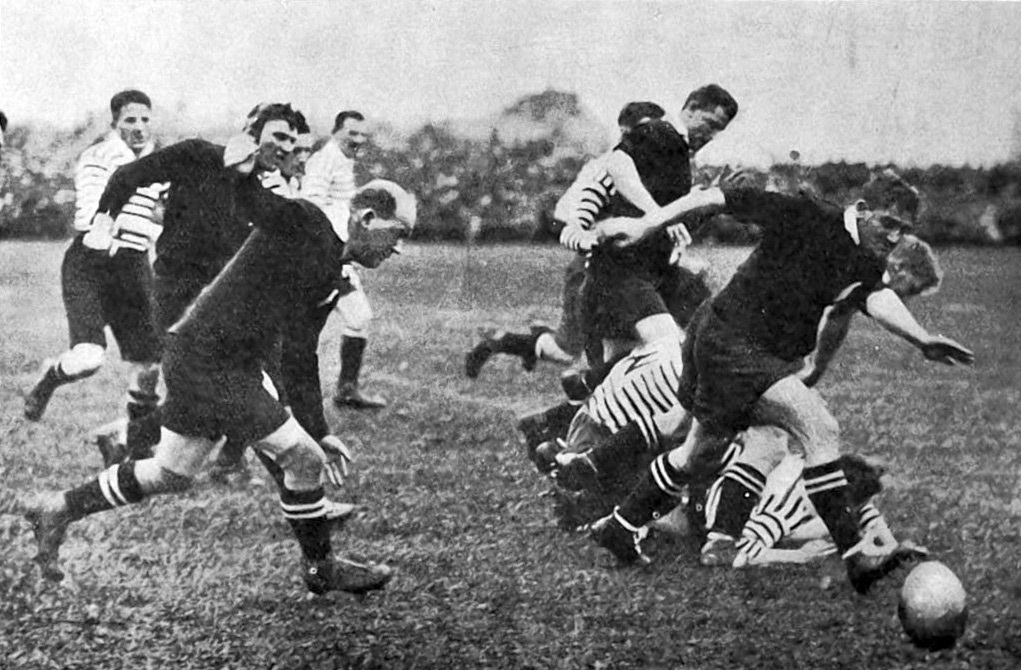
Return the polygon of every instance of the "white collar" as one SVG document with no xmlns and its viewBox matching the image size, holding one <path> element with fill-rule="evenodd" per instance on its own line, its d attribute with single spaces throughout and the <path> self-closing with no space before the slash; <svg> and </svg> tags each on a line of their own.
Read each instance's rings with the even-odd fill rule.
<svg viewBox="0 0 1021 670">
<path fill-rule="evenodd" d="M 860 240 L 857 222 L 858 218 L 857 203 L 850 206 L 844 210 L 844 227 L 856 245 L 860 245 Z"/>
</svg>

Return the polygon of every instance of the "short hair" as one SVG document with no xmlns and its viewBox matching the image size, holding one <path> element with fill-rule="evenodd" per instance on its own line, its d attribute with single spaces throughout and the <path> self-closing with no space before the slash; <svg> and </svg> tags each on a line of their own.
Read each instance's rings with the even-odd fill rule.
<svg viewBox="0 0 1021 670">
<path fill-rule="evenodd" d="M 365 119 L 363 114 L 354 110 L 345 110 L 338 113 L 335 118 L 334 126 L 332 132 L 335 133 L 342 128 L 344 124 L 349 118 L 358 121 L 364 121 Z"/>
<path fill-rule="evenodd" d="M 5 132 L 7 128 L 8 124 L 8 119 L 4 112 L 0 110 L 0 132 Z"/>
<path fill-rule="evenodd" d="M 300 132 L 300 124 L 305 123 L 307 127 L 304 117 L 300 112 L 292 108 L 289 103 L 260 103 L 251 110 L 246 120 L 245 131 L 258 140 L 266 123 L 272 120 L 283 120 L 295 131 Z"/>
<path fill-rule="evenodd" d="M 296 111 L 296 119 L 297 123 L 295 129 L 298 134 L 307 134 L 311 133 L 311 129 L 303 113 Z"/>
<path fill-rule="evenodd" d="M 931 295 L 938 291 L 942 280 L 943 274 L 934 252 L 929 244 L 914 235 L 907 234 L 902 236 L 887 259 L 887 267 L 889 271 L 906 273 L 910 278 L 907 294 L 900 297 L 912 297 L 918 295 Z"/>
<path fill-rule="evenodd" d="M 730 93 L 717 84 L 708 84 L 692 91 L 686 99 L 682 108 L 683 109 L 713 110 L 717 107 L 722 107 L 730 120 L 734 119 L 738 112 L 738 104 Z"/>
<path fill-rule="evenodd" d="M 652 119 L 662 119 L 665 115 L 665 111 L 659 104 L 649 101 L 634 101 L 627 103 L 621 110 L 617 118 L 618 126 L 632 128 L 645 118 Z"/>
<path fill-rule="evenodd" d="M 912 223 L 915 219 L 921 206 L 921 196 L 918 190 L 892 169 L 888 168 L 872 174 L 863 188 L 862 196 L 870 209 L 887 209 L 894 208 L 908 216 Z"/>
<path fill-rule="evenodd" d="M 110 109 L 113 121 L 116 121 L 119 117 L 121 111 L 126 105 L 135 103 L 143 105 L 151 109 L 152 105 L 150 98 L 142 91 L 134 89 L 127 89 L 117 93 L 110 99 Z"/>
<path fill-rule="evenodd" d="M 383 219 L 394 219 L 402 222 L 410 233 L 413 229 L 417 220 L 417 204 L 413 195 L 394 182 L 381 179 L 376 179 L 367 183 L 358 189 L 352 199 L 351 204 L 352 211 L 370 209 Z"/>
</svg>

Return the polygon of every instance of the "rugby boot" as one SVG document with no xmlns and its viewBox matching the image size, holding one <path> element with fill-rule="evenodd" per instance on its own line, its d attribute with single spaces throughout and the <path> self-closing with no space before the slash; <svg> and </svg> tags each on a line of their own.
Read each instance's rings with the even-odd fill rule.
<svg viewBox="0 0 1021 670">
<path fill-rule="evenodd" d="M 929 552 L 926 548 L 909 541 L 904 541 L 891 551 L 881 554 L 871 554 L 864 552 L 856 553 L 844 559 L 849 580 L 853 588 L 860 594 L 867 594 L 873 585 L 907 563 L 929 556 Z"/>
<path fill-rule="evenodd" d="M 591 457 L 591 450 L 586 450 L 582 452 L 562 452 L 556 455 L 555 462 L 554 477 L 559 485 L 568 490 L 575 491 L 600 491 L 599 472 Z"/>
<path fill-rule="evenodd" d="M 363 509 L 361 506 L 350 503 L 346 503 L 332 500 L 328 498 L 324 498 L 324 510 L 327 521 L 336 526 L 342 525 L 359 514 Z"/>
<path fill-rule="evenodd" d="M 616 513 L 611 514 L 596 521 L 590 526 L 590 534 L 595 542 L 612 553 L 621 563 L 630 565 L 634 564 L 645 565 L 651 563 L 651 559 L 642 551 L 641 542 L 647 532 L 645 529 L 626 528 L 618 517 Z"/>
<path fill-rule="evenodd" d="M 357 384 L 346 383 L 338 386 L 337 392 L 333 399 L 333 404 L 339 408 L 364 409 L 379 409 L 387 407 L 387 403 L 382 397 L 368 394 L 362 392 Z"/>
<path fill-rule="evenodd" d="M 36 383 L 25 397 L 24 408 L 24 417 L 30 421 L 39 421 L 42 417 L 55 390 L 61 385 L 60 374 L 56 366 L 56 362 L 52 360 L 46 360 L 43 364 L 43 371 Z"/>
<path fill-rule="evenodd" d="M 24 506 L 24 516 L 31 525 L 38 547 L 37 554 L 34 559 L 40 566 L 44 578 L 53 581 L 61 581 L 65 575 L 59 566 L 59 549 L 63 541 L 71 519 L 62 502 L 58 497 L 63 495 L 62 493 L 42 495 Z"/>
<path fill-rule="evenodd" d="M 382 588 L 393 578 L 393 570 L 384 564 L 378 563 L 361 563 L 343 558 L 328 558 L 321 561 L 304 561 L 304 576 L 305 584 L 311 592 L 320 595 L 330 591 L 342 591 L 355 594 L 361 594 Z"/>
<path fill-rule="evenodd" d="M 541 442 L 532 454 L 532 460 L 535 466 L 540 473 L 545 474 L 551 473 L 556 466 L 557 456 L 565 447 L 564 441 L 558 439 Z"/>
</svg>

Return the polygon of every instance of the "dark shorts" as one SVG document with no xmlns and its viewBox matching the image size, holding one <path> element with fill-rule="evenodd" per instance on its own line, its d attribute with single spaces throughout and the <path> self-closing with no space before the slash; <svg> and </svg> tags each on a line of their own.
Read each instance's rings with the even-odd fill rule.
<svg viewBox="0 0 1021 670">
<path fill-rule="evenodd" d="M 167 396 L 162 411 L 163 427 L 182 435 L 215 439 L 226 436 L 231 440 L 247 444 L 270 435 L 284 424 L 290 416 L 283 406 L 263 385 L 263 366 L 257 361 L 234 361 L 210 354 L 201 346 L 184 338 L 170 334 L 167 339 L 163 360 L 163 373 L 167 389 Z"/>
<path fill-rule="evenodd" d="M 586 268 L 586 257 L 577 254 L 565 269 L 562 299 L 562 310 L 560 323 L 555 338 L 558 346 L 564 351 L 574 356 L 579 356 L 586 344 L 584 297 L 584 287 L 587 275 Z"/>
<path fill-rule="evenodd" d="M 585 293 L 586 326 L 592 336 L 602 339 L 626 339 L 635 337 L 635 325 L 642 319 L 659 314 L 670 314 L 682 329 L 686 329 L 696 308 L 712 294 L 704 275 L 695 274 L 684 268 L 670 266 L 657 273 L 638 273 L 626 274 L 598 270 L 590 273 Z"/>
<path fill-rule="evenodd" d="M 682 405 L 700 421 L 716 430 L 738 432 L 749 427 L 752 411 L 759 398 L 776 382 L 799 371 L 804 363 L 800 360 L 792 362 L 780 358 L 750 338 L 740 329 L 721 320 L 712 307 L 712 301 L 706 301 L 699 307 L 691 321 L 682 349 L 683 370 L 680 382 L 679 397 Z"/>
<path fill-rule="evenodd" d="M 106 251 L 87 248 L 82 241 L 82 235 L 78 235 L 65 253 L 61 270 L 62 293 L 69 326 L 70 346 L 89 342 L 106 348 L 105 326 L 109 325 L 124 360 L 130 362 L 151 363 L 160 361 L 160 338 L 152 322 L 152 297 L 153 279 L 151 267 L 146 253 L 122 249 L 112 258 Z"/>
</svg>

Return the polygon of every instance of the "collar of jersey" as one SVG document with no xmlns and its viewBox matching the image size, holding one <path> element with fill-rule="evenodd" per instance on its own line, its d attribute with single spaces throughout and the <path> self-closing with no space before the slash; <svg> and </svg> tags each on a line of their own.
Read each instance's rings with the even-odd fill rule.
<svg viewBox="0 0 1021 670">
<path fill-rule="evenodd" d="M 118 147 L 118 151 L 130 157 L 133 161 L 136 157 L 132 149 L 124 141 L 117 130 L 111 130 L 108 134 L 107 139 Z M 143 157 L 151 154 L 154 150 L 154 143 L 151 139 L 144 147 L 142 151 L 137 157 Z"/>
<path fill-rule="evenodd" d="M 857 215 L 858 213 L 857 202 L 844 210 L 844 227 L 856 245 L 860 245 L 860 240 L 857 223 Z"/>
</svg>

